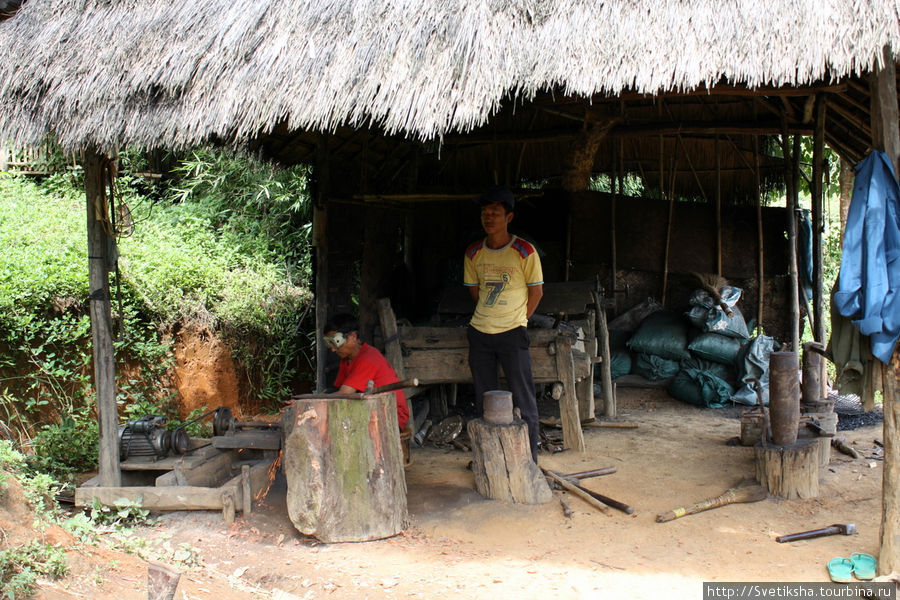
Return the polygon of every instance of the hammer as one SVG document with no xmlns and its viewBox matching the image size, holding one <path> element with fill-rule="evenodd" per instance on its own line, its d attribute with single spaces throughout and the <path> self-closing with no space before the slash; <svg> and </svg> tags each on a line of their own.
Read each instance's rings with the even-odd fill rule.
<svg viewBox="0 0 900 600">
<path fill-rule="evenodd" d="M 776 542 L 782 543 L 815 538 L 838 534 L 849 535 L 857 533 L 857 528 L 855 524 L 851 523 L 843 523 L 841 524 L 836 524 L 820 529 L 802 532 L 781 536 L 776 538 Z"/>
</svg>

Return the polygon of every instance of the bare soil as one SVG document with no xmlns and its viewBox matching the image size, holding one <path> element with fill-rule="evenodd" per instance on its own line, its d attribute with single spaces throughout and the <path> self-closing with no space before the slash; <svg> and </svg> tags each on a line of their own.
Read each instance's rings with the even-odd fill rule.
<svg viewBox="0 0 900 600">
<path fill-rule="evenodd" d="M 835 452 L 829 465 L 820 469 L 820 497 L 806 500 L 769 499 L 756 503 L 731 505 L 661 524 L 654 521 L 657 514 L 716 495 L 754 472 L 753 449 L 725 443 L 740 434 L 739 409 L 701 409 L 675 401 L 659 390 L 619 389 L 619 419 L 638 423 L 638 429 L 585 429 L 586 453 L 541 454 L 540 465 L 566 473 L 615 465 L 617 473 L 585 481 L 589 488 L 636 507 L 632 516 L 613 510 L 604 515 L 570 494 L 561 494 L 575 513 L 566 519 L 557 500 L 538 506 L 513 505 L 484 499 L 474 491 L 473 475 L 465 468 L 472 455 L 456 450 L 414 447 L 407 473 L 410 527 L 397 537 L 373 542 L 325 545 L 298 533 L 286 515 L 284 478 L 278 476 L 264 501 L 255 505 L 251 514 L 226 527 L 219 513 L 202 511 L 164 513 L 155 525 L 141 528 L 131 537 L 147 544 L 144 553 L 183 572 L 175 598 L 227 600 L 241 598 L 309 599 L 414 598 L 597 598 L 612 592 L 619 598 L 701 598 L 703 581 L 829 581 L 825 565 L 830 558 L 857 552 L 877 553 L 881 506 L 882 467 L 874 440 L 883 434 L 880 424 L 842 433 L 864 457 L 856 460 Z M 40 598 L 147 598 L 146 562 L 131 554 L 75 545 L 63 532 L 53 531 L 54 541 L 69 544 L 70 577 L 41 585 Z M 856 523 L 859 534 L 777 544 L 776 536 L 845 522 Z M 13 529 L 17 515 L 0 506 L 0 527 Z"/>
</svg>

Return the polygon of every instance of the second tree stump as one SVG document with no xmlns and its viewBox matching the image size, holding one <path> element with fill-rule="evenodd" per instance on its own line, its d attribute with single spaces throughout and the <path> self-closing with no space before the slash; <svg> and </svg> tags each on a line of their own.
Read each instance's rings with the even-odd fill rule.
<svg viewBox="0 0 900 600">
<path fill-rule="evenodd" d="M 468 422 L 468 432 L 472 443 L 473 453 L 473 462 L 472 469 L 475 476 L 476 490 L 484 497 L 508 502 L 526 504 L 536 504 L 548 502 L 552 499 L 552 493 L 546 480 L 537 465 L 532 459 L 527 427 L 524 421 L 517 419 L 508 424 L 494 424 L 481 419 L 476 419 Z"/>
</svg>

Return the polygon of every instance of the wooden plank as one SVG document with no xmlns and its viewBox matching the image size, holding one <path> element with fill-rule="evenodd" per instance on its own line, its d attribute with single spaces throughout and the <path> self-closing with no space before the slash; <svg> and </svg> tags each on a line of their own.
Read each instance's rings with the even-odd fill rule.
<svg viewBox="0 0 900 600">
<path fill-rule="evenodd" d="M 402 335 L 399 335 L 395 314 L 388 298 L 378 299 L 378 314 L 385 345 L 385 356 L 394 369 L 400 381 L 406 380 L 404 362 L 401 347 Z M 410 420 L 414 419 L 412 404 L 409 399 L 421 390 L 414 387 L 403 389 L 407 404 Z"/>
<path fill-rule="evenodd" d="M 177 468 L 193 468 L 222 453 L 221 451 L 212 446 L 211 440 L 205 440 L 209 445 L 183 456 L 167 456 L 157 460 L 140 460 L 132 458 L 121 462 L 120 467 L 122 471 L 171 470 Z"/>
<path fill-rule="evenodd" d="M 281 431 L 242 431 L 233 435 L 215 436 L 212 439 L 213 447 L 220 449 L 250 449 L 277 450 L 281 448 L 281 444 L 282 438 Z"/>
<path fill-rule="evenodd" d="M 420 327 L 400 326 L 399 331 L 399 342 L 405 349 L 426 348 L 468 348 L 467 329 L 462 327 Z M 555 329 L 532 328 L 528 330 L 531 347 L 546 347 L 555 340 L 560 331 Z"/>
<path fill-rule="evenodd" d="M 186 485 L 210 487 L 218 485 L 231 476 L 232 463 L 236 457 L 235 452 L 221 452 L 217 450 L 218 454 L 204 462 L 187 465 L 178 465 L 171 471 L 157 478 L 155 482 L 156 486 L 161 487 L 176 485 Z"/>
<path fill-rule="evenodd" d="M 108 206 L 104 198 L 104 156 L 90 148 L 84 152 L 84 173 L 87 213 L 88 258 L 93 362 L 99 426 L 99 472 L 101 481 L 107 486 L 120 486 L 121 480 L 118 432 L 118 417 L 116 400 L 115 353 L 113 345 L 109 281 L 109 236 L 107 230 L 109 223 Z"/>
<path fill-rule="evenodd" d="M 444 383 L 471 383 L 472 379 L 468 363 L 468 348 L 458 348 L 456 349 L 422 350 L 413 350 L 404 358 L 405 370 L 408 376 L 417 378 L 421 385 Z M 536 383 L 550 383 L 559 381 L 555 359 L 549 355 L 546 348 L 530 348 L 533 376 Z M 594 362 L 583 352 L 572 350 L 574 361 L 574 378 L 580 380 L 589 376 Z"/>
<path fill-rule="evenodd" d="M 565 313 L 569 315 L 579 315 L 587 313 L 592 302 L 591 293 L 594 283 L 590 281 L 578 282 L 546 282 L 543 286 L 543 294 L 540 305 L 540 313 L 545 314 L 552 314 Z M 438 314 L 471 314 L 475 308 L 468 290 L 461 286 L 446 291 L 438 304 Z"/>
<path fill-rule="evenodd" d="M 583 433 L 581 428 L 575 387 L 574 364 L 570 339 L 565 336 L 560 336 L 557 341 L 555 358 L 556 364 L 557 378 L 563 385 L 563 394 L 559 401 L 563 435 L 563 443 L 564 447 L 580 452 L 585 452 L 585 446 Z"/>
<path fill-rule="evenodd" d="M 597 340 L 600 346 L 601 360 L 601 387 L 603 395 L 603 404 L 604 408 L 603 413 L 607 418 L 616 418 L 616 404 L 615 389 L 612 382 L 611 369 L 611 355 L 609 345 L 609 332 L 606 313 L 603 302 L 603 298 L 599 293 L 595 293 L 595 301 L 598 307 L 598 336 Z"/>
<path fill-rule="evenodd" d="M 94 498 L 98 499 L 102 505 L 115 506 L 115 502 L 123 498 L 132 502 L 140 502 L 142 507 L 149 510 L 217 510 L 223 508 L 222 493 L 226 486 L 219 488 L 192 486 L 178 486 L 164 487 L 144 486 L 122 487 L 82 487 L 76 488 L 75 499 L 75 505 L 79 507 L 91 505 Z"/>
</svg>

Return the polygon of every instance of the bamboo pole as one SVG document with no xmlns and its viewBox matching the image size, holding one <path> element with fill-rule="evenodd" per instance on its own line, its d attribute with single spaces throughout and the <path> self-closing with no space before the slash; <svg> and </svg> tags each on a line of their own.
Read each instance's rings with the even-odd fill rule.
<svg viewBox="0 0 900 600">
<path fill-rule="evenodd" d="M 85 185 L 87 216 L 88 255 L 93 364 L 99 426 L 99 482 L 101 487 L 121 487 L 121 478 L 118 443 L 118 419 L 116 399 L 115 359 L 112 333 L 111 306 L 108 272 L 111 266 L 109 252 L 111 235 L 108 206 L 105 191 L 106 180 L 105 163 L 107 159 L 94 149 L 85 150 L 84 159 Z"/>
<path fill-rule="evenodd" d="M 878 572 L 882 575 L 900 571 L 900 349 L 895 349 L 890 365 L 883 367 L 884 400 L 883 405 L 884 420 L 883 425 L 884 455 L 882 494 L 882 517 L 880 529 L 880 551 L 878 555 Z M 883 48 L 883 61 L 870 80 L 871 113 L 874 148 L 883 150 L 892 161 L 896 176 L 900 171 L 900 131 L 898 110 L 895 58 L 890 46 Z"/>
</svg>

